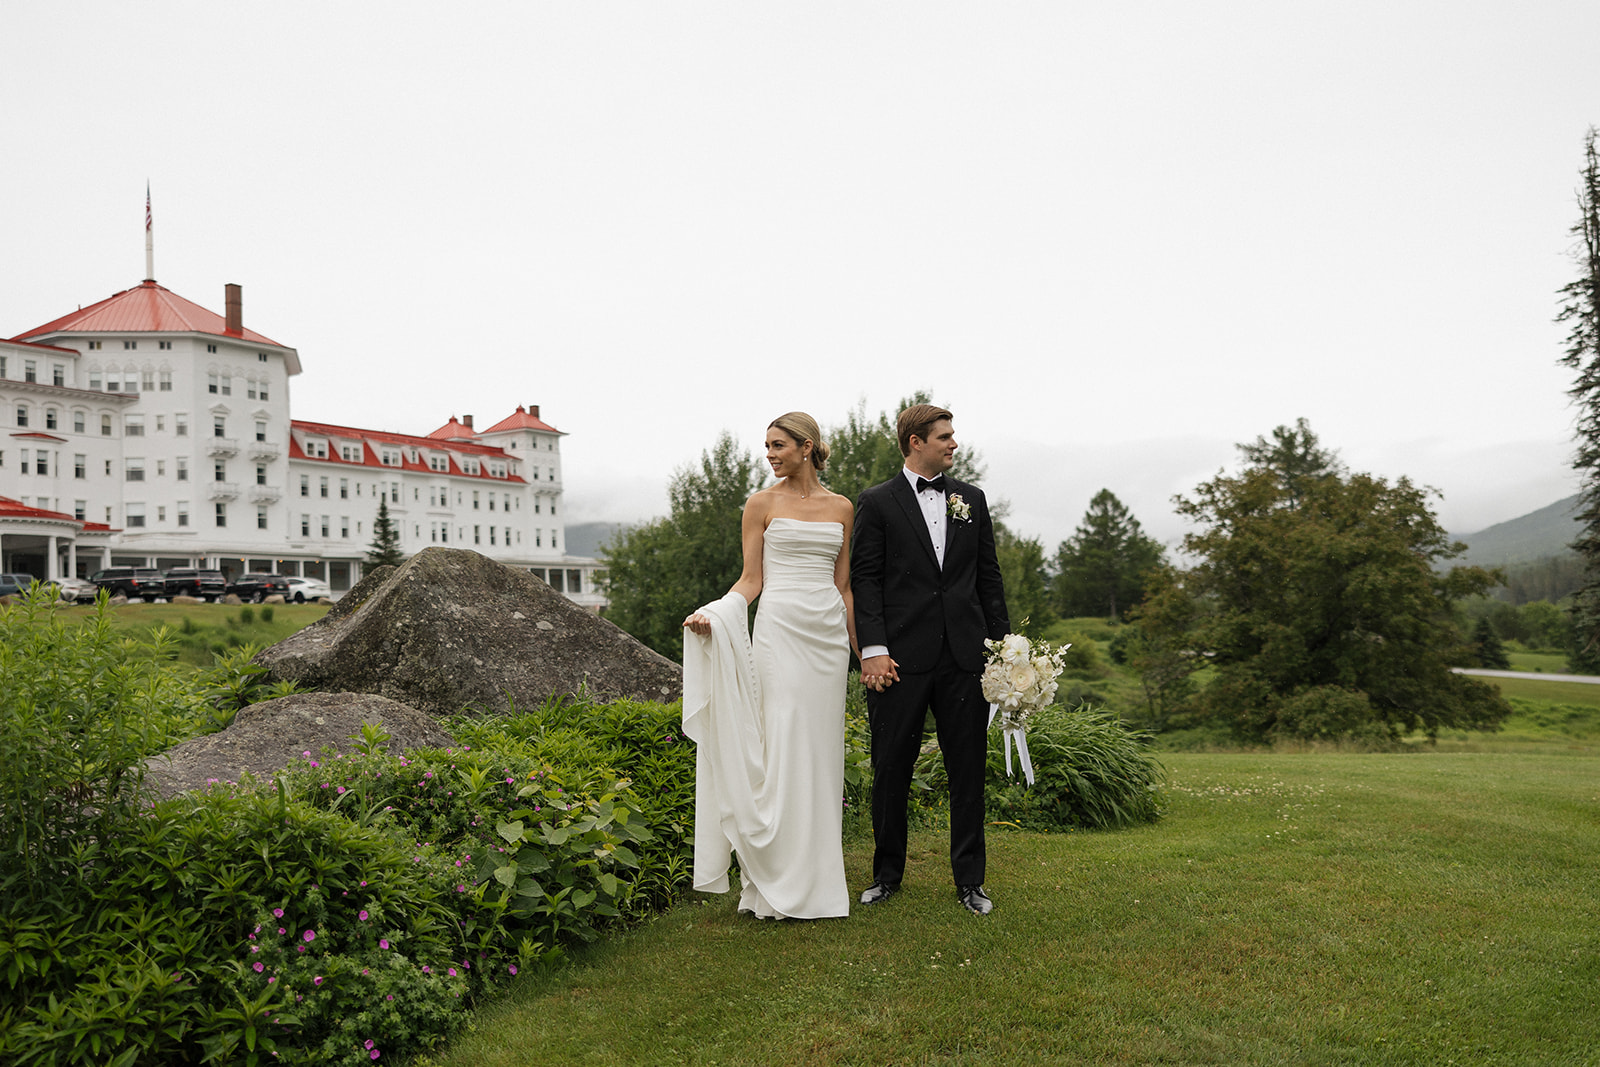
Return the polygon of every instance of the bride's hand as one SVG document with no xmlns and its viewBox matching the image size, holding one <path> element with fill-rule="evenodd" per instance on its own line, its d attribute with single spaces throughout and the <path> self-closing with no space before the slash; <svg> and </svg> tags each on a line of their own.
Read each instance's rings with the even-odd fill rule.
<svg viewBox="0 0 1600 1067">
<path fill-rule="evenodd" d="M 710 620 L 702 613 L 697 612 L 684 619 L 683 627 L 698 635 L 707 636 L 711 633 Z"/>
</svg>

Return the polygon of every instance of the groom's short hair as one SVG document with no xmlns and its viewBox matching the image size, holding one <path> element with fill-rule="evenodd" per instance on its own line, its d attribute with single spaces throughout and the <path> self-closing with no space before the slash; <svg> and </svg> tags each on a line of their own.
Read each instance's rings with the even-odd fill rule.
<svg viewBox="0 0 1600 1067">
<path fill-rule="evenodd" d="M 933 424 L 942 420 L 953 420 L 953 414 L 948 410 L 934 405 L 923 403 L 908 407 L 899 414 L 897 422 L 897 435 L 899 447 L 903 457 L 908 457 L 911 451 L 910 440 L 913 435 L 927 441 Z"/>
</svg>

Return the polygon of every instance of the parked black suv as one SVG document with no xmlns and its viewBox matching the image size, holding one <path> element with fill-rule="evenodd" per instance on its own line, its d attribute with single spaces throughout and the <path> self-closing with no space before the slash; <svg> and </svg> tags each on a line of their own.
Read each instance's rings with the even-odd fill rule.
<svg viewBox="0 0 1600 1067">
<path fill-rule="evenodd" d="M 113 567 L 96 572 L 88 579 L 98 587 L 109 590 L 112 596 L 120 594 L 131 600 L 137 598 L 149 603 L 166 596 L 162 571 L 152 568 L 128 567 Z"/>
<path fill-rule="evenodd" d="M 290 590 L 287 578 L 277 574 L 250 572 L 241 575 L 227 586 L 227 592 L 234 594 L 245 600 L 250 600 L 258 603 L 270 595 L 279 595 L 287 598 Z"/>
<path fill-rule="evenodd" d="M 166 572 L 164 583 L 165 594 L 169 599 L 174 596 L 183 595 L 199 598 L 212 603 L 228 593 L 228 583 L 222 571 L 191 568 L 175 568 Z"/>
</svg>

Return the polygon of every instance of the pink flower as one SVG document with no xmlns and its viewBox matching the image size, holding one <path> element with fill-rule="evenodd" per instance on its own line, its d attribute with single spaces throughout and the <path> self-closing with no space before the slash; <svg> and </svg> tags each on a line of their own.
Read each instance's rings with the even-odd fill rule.
<svg viewBox="0 0 1600 1067">
<path fill-rule="evenodd" d="M 305 945 L 297 945 L 295 950 L 299 953 L 303 954 L 306 950 Z"/>
<path fill-rule="evenodd" d="M 389 947 L 389 942 L 385 939 L 380 939 L 379 945 L 381 950 L 387 950 Z"/>
<path fill-rule="evenodd" d="M 358 915 L 359 921 L 367 921 L 369 917 L 369 913 L 365 910 L 361 910 Z"/>
<path fill-rule="evenodd" d="M 518 967 L 514 964 L 508 965 L 508 970 L 510 975 L 515 976 L 518 972 Z"/>
<path fill-rule="evenodd" d="M 374 1047 L 375 1043 L 373 1039 L 368 1039 L 363 1046 L 365 1049 L 370 1050 Z"/>
<path fill-rule="evenodd" d="M 448 975 L 452 977 L 457 977 L 457 973 L 456 968 L 452 967 L 448 969 Z"/>
<path fill-rule="evenodd" d="M 302 935 L 305 942 L 309 943 L 315 940 L 316 935 L 314 929 L 306 929 Z"/>
<path fill-rule="evenodd" d="M 274 984 L 277 980 L 277 976 L 272 976 L 268 978 L 269 984 Z"/>
<path fill-rule="evenodd" d="M 323 977 L 319 975 L 314 977 L 313 981 L 315 986 L 320 986 L 323 981 Z"/>
<path fill-rule="evenodd" d="M 286 929 L 280 926 L 277 931 L 280 936 L 286 933 Z"/>
<path fill-rule="evenodd" d="M 272 913 L 275 918 L 282 918 L 284 914 L 284 910 L 281 908 L 275 908 Z"/>
<path fill-rule="evenodd" d="M 431 973 L 431 967 L 425 964 L 422 968 L 423 973 Z"/>
<path fill-rule="evenodd" d="M 380 1051 L 374 1048 L 370 1053 L 370 1059 L 375 1061 L 380 1058 Z"/>
<path fill-rule="evenodd" d="M 258 973 L 264 972 L 264 965 L 259 960 L 253 965 L 253 969 Z"/>
</svg>

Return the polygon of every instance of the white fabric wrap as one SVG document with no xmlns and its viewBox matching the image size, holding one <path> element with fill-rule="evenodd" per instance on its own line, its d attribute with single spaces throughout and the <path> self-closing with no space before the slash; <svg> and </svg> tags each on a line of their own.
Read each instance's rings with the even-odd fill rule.
<svg viewBox="0 0 1600 1067">
<path fill-rule="evenodd" d="M 758 806 L 751 784 L 764 780 L 764 730 L 758 714 L 763 704 L 748 629 L 748 604 L 743 596 L 733 591 L 698 610 L 711 622 L 711 634 L 705 637 L 686 630 L 684 648 L 683 733 L 697 744 L 693 888 L 717 894 L 728 891 L 735 826 L 740 812 L 754 812 Z M 746 774 L 719 775 L 718 768 L 744 766 Z M 715 811 L 717 818 L 704 817 Z"/>
</svg>

